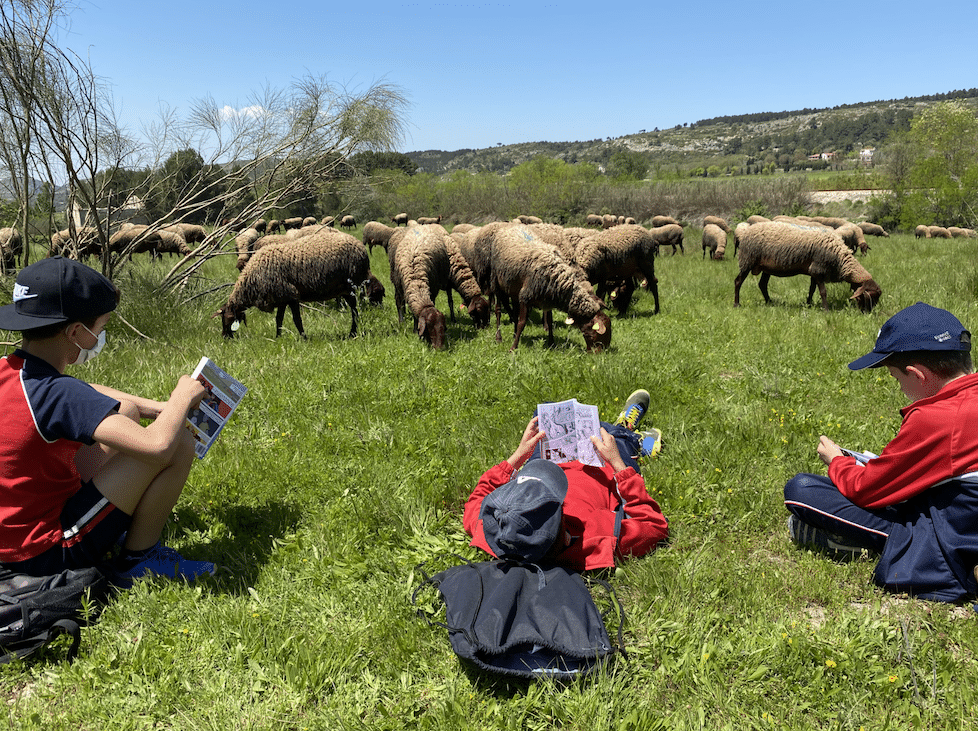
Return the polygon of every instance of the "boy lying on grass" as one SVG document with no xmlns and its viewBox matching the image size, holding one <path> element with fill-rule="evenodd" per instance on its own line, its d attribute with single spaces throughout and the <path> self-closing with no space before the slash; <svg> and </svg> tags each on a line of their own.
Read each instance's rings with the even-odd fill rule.
<svg viewBox="0 0 978 731">
<path fill-rule="evenodd" d="M 879 455 L 863 463 L 848 455 L 827 437 L 821 435 L 817 454 L 828 467 L 828 476 L 799 473 L 784 488 L 791 538 L 797 543 L 821 548 L 842 559 L 867 551 L 881 554 L 873 576 L 876 583 L 891 591 L 911 593 L 925 599 L 954 602 L 976 594 L 975 568 L 978 560 L 978 374 L 973 374 L 970 334 L 950 312 L 919 302 L 896 313 L 881 328 L 873 351 L 848 364 L 852 371 L 885 366 L 912 403 L 901 410 L 903 421 L 899 431 Z"/>
<path fill-rule="evenodd" d="M 660 441 L 643 449 L 637 428 L 649 405 L 649 394 L 641 390 L 633 393 L 615 424 L 602 423 L 600 436 L 590 437 L 605 464 L 596 468 L 574 461 L 557 464 L 539 458 L 539 443 L 546 433 L 539 430 L 536 415 L 527 424 L 519 445 L 509 458 L 484 473 L 465 505 L 463 526 L 472 539 L 471 544 L 499 557 L 514 555 L 525 561 L 553 563 L 574 570 L 613 568 L 617 559 L 645 555 L 668 536 L 668 525 L 657 503 L 649 496 L 634 457 L 659 451 Z"/>
<path fill-rule="evenodd" d="M 149 573 L 190 580 L 215 571 L 214 563 L 187 560 L 160 542 L 162 530 L 184 487 L 194 458 L 194 442 L 184 423 L 189 412 L 207 393 L 199 381 L 183 375 L 166 403 L 138 397 L 108 387 L 88 384 L 64 373 L 68 365 L 81 364 L 98 354 L 105 342 L 105 328 L 118 301 L 118 289 L 101 274 L 73 260 L 54 256 L 24 268 L 17 277 L 12 304 L 0 308 L 0 329 L 22 332 L 22 347 L 0 360 L 0 561 L 0 571 L 41 576 L 94 566 L 102 568 L 121 586 Z M 122 551 L 112 566 L 105 561 L 121 539 Z M 153 421 L 142 427 L 140 418 Z"/>
</svg>

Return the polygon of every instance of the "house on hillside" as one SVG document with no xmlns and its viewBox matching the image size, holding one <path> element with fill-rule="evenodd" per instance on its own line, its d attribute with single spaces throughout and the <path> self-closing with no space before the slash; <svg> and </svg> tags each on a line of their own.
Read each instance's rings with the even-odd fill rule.
<svg viewBox="0 0 978 731">
<path fill-rule="evenodd" d="M 859 155 L 859 159 L 860 163 L 865 164 L 872 164 L 875 151 L 875 147 L 861 149 Z"/>
<path fill-rule="evenodd" d="M 130 222 L 136 224 L 145 224 L 149 223 L 142 200 L 137 195 L 130 195 L 121 207 L 111 211 L 111 223 L 115 224 L 123 222 Z M 77 200 L 73 200 L 71 214 L 77 228 L 87 225 L 91 210 L 80 206 Z M 108 209 L 98 208 L 98 217 L 104 222 L 108 215 Z"/>
</svg>

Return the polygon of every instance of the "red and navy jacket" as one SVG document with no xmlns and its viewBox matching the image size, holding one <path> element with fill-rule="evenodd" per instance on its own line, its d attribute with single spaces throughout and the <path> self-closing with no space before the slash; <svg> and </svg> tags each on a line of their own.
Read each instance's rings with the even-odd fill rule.
<svg viewBox="0 0 978 731">
<path fill-rule="evenodd" d="M 843 495 L 857 505 L 871 510 L 894 522 L 875 572 L 875 582 L 893 591 L 912 593 L 927 599 L 953 602 L 975 594 L 978 588 L 972 571 L 978 563 L 978 374 L 970 374 L 951 381 L 934 396 L 916 401 L 901 410 L 903 421 L 898 433 L 877 457 L 860 467 L 852 457 L 836 457 L 828 467 L 828 476 Z"/>
<path fill-rule="evenodd" d="M 658 505 L 648 494 L 643 479 L 631 466 L 617 473 L 607 464 L 600 468 L 585 465 L 577 461 L 559 463 L 568 478 L 568 491 L 563 505 L 564 529 L 569 543 L 556 557 L 557 563 L 573 570 L 608 568 L 615 566 L 615 559 L 645 555 L 668 536 L 667 522 Z M 480 513 L 483 500 L 489 493 L 511 480 L 514 470 L 506 460 L 483 474 L 465 505 L 463 527 L 472 538 L 471 544 L 494 555 L 485 540 Z M 619 495 L 624 502 L 624 513 L 618 538 L 615 533 Z"/>
<path fill-rule="evenodd" d="M 80 446 L 93 444 L 93 431 L 109 413 L 119 408 L 119 402 L 100 393 L 84 382 L 59 372 L 47 362 L 20 350 L 0 359 L 0 538 L 0 561 L 11 562 L 27 560 L 62 542 L 60 515 L 65 503 L 79 488 L 81 483 L 74 459 Z"/>
</svg>

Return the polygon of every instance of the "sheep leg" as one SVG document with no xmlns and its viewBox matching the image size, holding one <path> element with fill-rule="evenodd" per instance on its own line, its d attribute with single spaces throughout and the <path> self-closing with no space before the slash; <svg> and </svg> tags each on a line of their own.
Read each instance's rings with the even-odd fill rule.
<svg viewBox="0 0 978 731">
<path fill-rule="evenodd" d="M 760 277 L 758 285 L 766 303 L 770 304 L 771 300 L 768 293 L 768 284 L 771 275 L 767 272 L 763 272 Z"/>
<path fill-rule="evenodd" d="M 494 306 L 496 319 L 496 333 L 495 338 L 497 343 L 501 341 L 501 334 L 500 323 L 502 306 L 500 297 L 491 291 L 489 292 L 490 300 L 494 302 Z"/>
<path fill-rule="evenodd" d="M 351 331 L 350 329 L 349 337 L 355 337 L 357 333 L 358 321 L 358 306 L 357 299 L 354 293 L 350 292 L 342 295 L 343 299 L 350 307 L 352 318 Z"/>
<path fill-rule="evenodd" d="M 510 352 L 516 351 L 523 330 L 526 324 L 528 313 L 528 307 L 524 302 L 520 302 L 519 316 L 515 326 L 514 339 Z"/>
<path fill-rule="evenodd" d="M 403 323 L 404 319 L 404 309 L 405 305 L 404 294 L 402 287 L 395 283 L 394 291 L 395 299 L 395 307 L 397 314 L 399 323 Z"/>
<path fill-rule="evenodd" d="M 739 301 L 740 289 L 750 270 L 743 270 L 738 273 L 734 283 L 735 289 L 734 307 L 739 307 L 740 305 Z"/>
<path fill-rule="evenodd" d="M 547 339 L 546 343 L 548 347 L 553 347 L 554 345 L 553 317 L 552 310 L 544 310 L 542 314 L 542 321 L 547 335 Z"/>
<path fill-rule="evenodd" d="M 660 313 L 660 307 L 659 294 L 656 277 L 643 272 L 646 278 L 646 289 L 652 293 L 654 300 L 654 315 Z"/>
<path fill-rule="evenodd" d="M 293 321 L 300 336 L 304 339 L 306 339 L 302 323 L 300 303 L 297 301 L 292 301 L 287 305 L 291 311 Z M 276 338 L 280 335 L 284 318 L 286 304 L 279 307 L 276 318 Z"/>
<path fill-rule="evenodd" d="M 456 319 L 455 310 L 453 303 L 452 289 L 450 287 L 446 289 L 446 293 L 448 304 L 448 308 L 450 312 L 450 316 L 452 324 L 456 323 Z"/>
</svg>

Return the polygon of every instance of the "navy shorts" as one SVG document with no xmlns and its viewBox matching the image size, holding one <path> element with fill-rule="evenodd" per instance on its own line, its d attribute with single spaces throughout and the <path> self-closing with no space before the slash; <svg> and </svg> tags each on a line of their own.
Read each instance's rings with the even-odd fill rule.
<svg viewBox="0 0 978 731">
<path fill-rule="evenodd" d="M 78 569 L 101 565 L 108 559 L 122 536 L 128 530 L 132 517 L 117 507 L 101 494 L 92 481 L 82 482 L 80 489 L 65 503 L 60 518 L 62 533 L 61 544 L 53 547 L 33 558 L 18 562 L 5 562 L 1 564 L 4 570 L 12 572 L 38 576 L 56 574 L 67 569 Z"/>
</svg>

